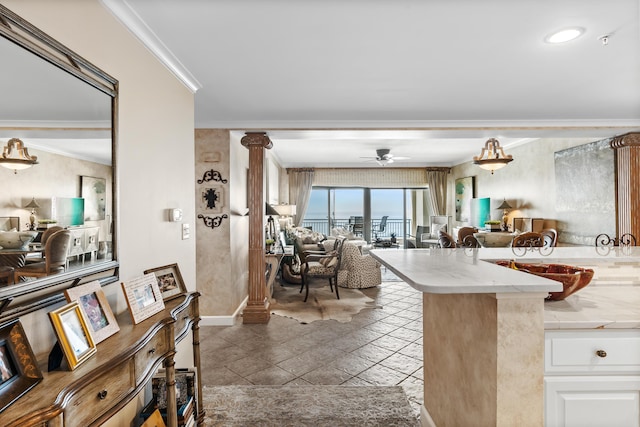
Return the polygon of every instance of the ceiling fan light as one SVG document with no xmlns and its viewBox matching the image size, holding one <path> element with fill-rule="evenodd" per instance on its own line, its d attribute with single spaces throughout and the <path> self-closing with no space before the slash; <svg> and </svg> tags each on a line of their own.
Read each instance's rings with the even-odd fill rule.
<svg viewBox="0 0 640 427">
<path fill-rule="evenodd" d="M 579 37 L 584 33 L 584 29 L 580 27 L 573 27 L 571 28 L 567 28 L 553 33 L 549 35 L 545 38 L 545 42 L 553 44 L 564 43 L 575 39 Z"/>
</svg>

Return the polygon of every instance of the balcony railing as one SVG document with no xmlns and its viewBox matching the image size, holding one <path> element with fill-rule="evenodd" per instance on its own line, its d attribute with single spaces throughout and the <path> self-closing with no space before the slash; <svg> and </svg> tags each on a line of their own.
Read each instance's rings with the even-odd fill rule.
<svg viewBox="0 0 640 427">
<path fill-rule="evenodd" d="M 411 230 L 411 220 L 396 219 L 388 218 L 385 227 L 383 231 L 379 231 L 380 219 L 372 220 L 371 228 L 370 232 L 371 240 L 374 240 L 376 236 L 381 239 L 389 239 L 392 232 L 399 238 L 403 237 L 405 233 L 405 230 Z M 333 219 L 331 226 L 326 218 L 320 219 L 305 219 L 303 222 L 303 227 L 311 228 L 314 231 L 329 235 L 331 229 L 339 227 L 349 229 L 349 218 L 339 219 Z"/>
</svg>

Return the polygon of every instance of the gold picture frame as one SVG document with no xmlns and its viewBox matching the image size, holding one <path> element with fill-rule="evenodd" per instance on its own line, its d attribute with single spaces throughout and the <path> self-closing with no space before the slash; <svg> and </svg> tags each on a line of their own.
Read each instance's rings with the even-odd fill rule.
<svg viewBox="0 0 640 427">
<path fill-rule="evenodd" d="M 60 346 L 67 362 L 69 369 L 73 370 L 96 353 L 96 345 L 93 339 L 81 308 L 77 301 L 74 301 L 48 313 Z"/>
<path fill-rule="evenodd" d="M 153 273 L 156 278 L 161 293 L 164 300 L 169 300 L 179 296 L 187 292 L 185 284 L 177 264 L 172 264 L 164 266 L 145 270 L 145 274 Z"/>
<path fill-rule="evenodd" d="M 158 281 L 153 273 L 149 273 L 125 282 L 121 282 L 122 287 L 128 307 L 130 313 L 134 324 L 137 324 L 144 320 L 161 311 L 165 308 L 164 301 L 158 285 Z"/>
<path fill-rule="evenodd" d="M 43 378 L 37 362 L 20 321 L 16 319 L 0 326 L 0 412 L 22 396 L 39 383 Z"/>
<path fill-rule="evenodd" d="M 67 302 L 77 301 L 84 314 L 94 341 L 96 345 L 120 330 L 119 326 L 100 284 L 98 280 L 64 290 L 64 292 Z"/>
</svg>

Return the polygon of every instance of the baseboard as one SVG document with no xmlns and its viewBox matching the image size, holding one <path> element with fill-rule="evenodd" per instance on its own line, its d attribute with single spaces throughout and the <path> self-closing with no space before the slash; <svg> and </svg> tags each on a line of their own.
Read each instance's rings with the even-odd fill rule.
<svg viewBox="0 0 640 427">
<path fill-rule="evenodd" d="M 420 419 L 420 423 L 422 427 L 437 427 L 427 410 L 424 404 L 422 406 L 421 404 Z"/>
<path fill-rule="evenodd" d="M 236 322 L 243 310 L 246 306 L 248 302 L 248 297 L 247 295 L 233 314 L 228 316 L 202 316 L 199 325 L 202 326 L 233 326 Z"/>
</svg>

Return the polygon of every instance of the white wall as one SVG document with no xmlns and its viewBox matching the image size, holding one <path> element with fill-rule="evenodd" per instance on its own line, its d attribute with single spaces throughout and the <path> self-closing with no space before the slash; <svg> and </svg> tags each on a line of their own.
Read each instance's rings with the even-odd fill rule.
<svg viewBox="0 0 640 427">
<path fill-rule="evenodd" d="M 141 275 L 145 269 L 177 262 L 189 290 L 195 290 L 195 231 L 189 240 L 181 240 L 181 224 L 166 221 L 166 208 L 182 208 L 185 222 L 194 225 L 194 172 L 194 96 L 162 65 L 96 0 L 58 0 L 54 2 L 31 0 L 2 0 L 4 5 L 114 77 L 119 80 L 118 149 L 116 160 L 119 197 L 119 244 L 120 278 L 125 280 Z M 53 341 L 53 334 L 43 311 L 21 318 L 36 353 L 49 351 Z M 126 309 L 120 285 L 116 282 L 105 289 L 112 307 L 117 313 Z M 35 327 L 39 321 L 45 323 Z"/>
</svg>

